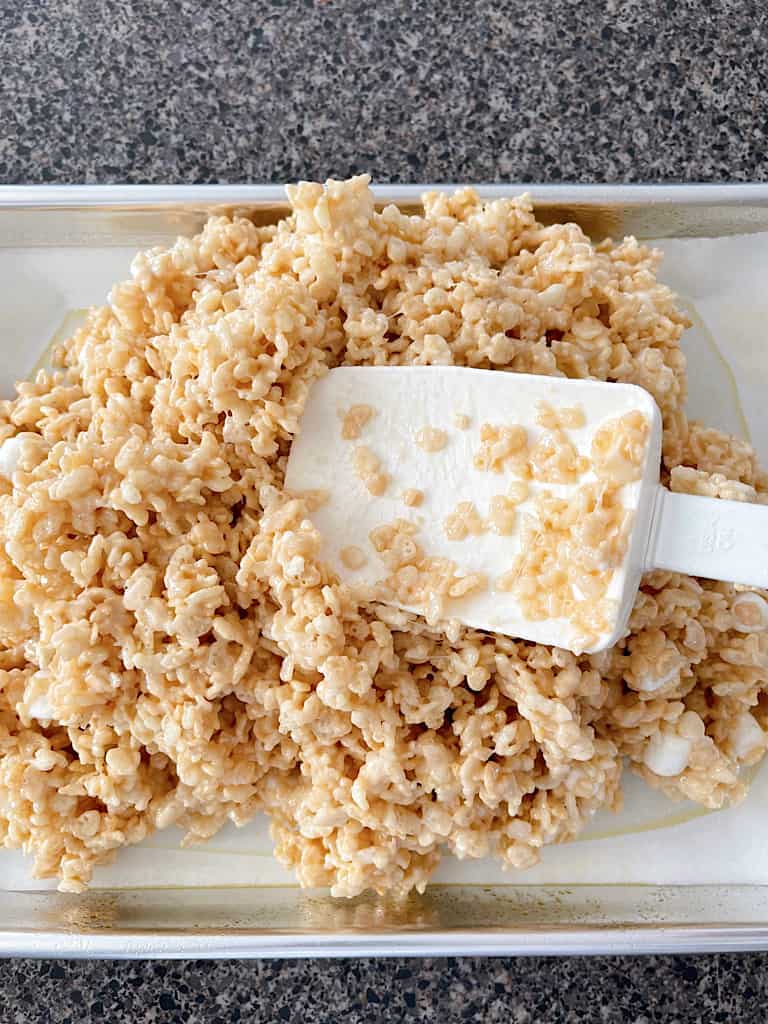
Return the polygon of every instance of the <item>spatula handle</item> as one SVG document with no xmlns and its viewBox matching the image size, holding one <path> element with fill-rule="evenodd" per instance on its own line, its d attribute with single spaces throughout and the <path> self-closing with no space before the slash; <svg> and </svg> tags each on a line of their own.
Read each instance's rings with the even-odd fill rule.
<svg viewBox="0 0 768 1024">
<path fill-rule="evenodd" d="M 656 498 L 645 568 L 665 569 L 705 578 L 737 583 L 768 589 L 768 505 L 740 502 L 672 492 L 660 486 Z"/>
</svg>

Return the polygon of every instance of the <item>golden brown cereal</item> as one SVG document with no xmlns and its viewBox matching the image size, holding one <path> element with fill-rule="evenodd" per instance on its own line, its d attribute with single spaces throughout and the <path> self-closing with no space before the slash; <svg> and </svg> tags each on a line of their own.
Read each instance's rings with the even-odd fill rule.
<svg viewBox="0 0 768 1024">
<path fill-rule="evenodd" d="M 418 531 L 418 526 L 409 520 L 399 519 L 391 523 L 385 523 L 373 529 L 370 534 L 370 540 L 374 548 L 380 555 L 387 566 L 391 568 L 397 568 L 401 565 L 420 560 L 423 556 L 423 552 L 416 542 L 412 539 Z"/>
<path fill-rule="evenodd" d="M 411 507 L 417 507 L 421 505 L 424 496 L 422 491 L 418 489 L 406 489 L 401 495 L 404 505 Z"/>
<path fill-rule="evenodd" d="M 597 477 L 616 483 L 625 483 L 640 479 L 650 430 L 650 425 L 641 412 L 636 410 L 601 425 L 595 433 L 591 447 L 592 465 Z"/>
<path fill-rule="evenodd" d="M 330 886 L 338 896 L 423 889 L 445 850 L 463 857 L 495 856 L 512 869 L 535 864 L 544 845 L 573 838 L 597 809 L 618 804 L 623 758 L 650 784 L 713 808 L 739 799 L 746 789 L 743 768 L 764 756 L 768 731 L 768 632 L 749 628 L 741 589 L 663 571 L 646 575 L 623 643 L 591 657 L 463 628 L 450 618 L 453 600 L 485 580 L 419 551 L 415 534 L 401 526 L 379 537 L 393 590 L 424 610 L 423 617 L 356 597 L 318 560 L 321 542 L 304 499 L 284 493 L 285 460 L 311 383 L 334 365 L 457 365 L 640 384 L 654 396 L 664 416 L 664 469 L 676 489 L 767 500 L 768 482 L 748 444 L 685 419 L 685 362 L 678 344 L 687 321 L 655 274 L 660 255 L 631 239 L 594 246 L 576 224 L 539 224 L 527 197 L 483 202 L 472 189 L 426 195 L 422 215 L 376 207 L 365 177 L 346 182 L 303 183 L 288 190 L 294 214 L 277 225 L 257 228 L 248 218 L 211 217 L 198 236 L 136 256 L 129 279 L 54 356 L 55 372 L 42 372 L 0 407 L 0 445 L 21 434 L 36 436 L 11 446 L 0 483 L 0 843 L 30 852 L 37 877 L 58 877 L 62 888 L 78 891 L 116 850 L 175 824 L 194 842 L 264 810 L 270 817 L 277 855 L 308 886 Z M 499 435 L 485 438 L 488 468 L 528 478 L 525 445 L 506 451 Z M 594 545 L 607 522 L 618 532 L 618 510 L 593 498 L 583 540 Z"/>
<path fill-rule="evenodd" d="M 576 448 L 560 428 L 545 433 L 534 446 L 530 453 L 530 464 L 533 478 L 540 482 L 572 484 L 589 468 L 589 459 L 579 455 Z"/>
<path fill-rule="evenodd" d="M 534 501 L 535 513 L 524 517 L 521 533 L 521 549 L 513 565 L 496 580 L 499 591 L 512 592 L 518 600 L 522 613 L 532 621 L 563 617 L 579 632 L 571 645 L 578 650 L 594 644 L 601 633 L 607 631 L 615 613 L 614 603 L 607 595 L 615 569 L 625 558 L 632 515 L 622 504 L 619 493 L 620 488 L 598 483 L 582 485 L 570 498 L 559 498 L 547 491 L 539 492 Z"/>
<path fill-rule="evenodd" d="M 380 496 L 385 492 L 389 482 L 388 474 L 380 472 L 380 459 L 366 446 L 359 446 L 354 449 L 353 456 L 353 463 L 356 474 L 373 496 Z"/>
<path fill-rule="evenodd" d="M 351 407 L 345 412 L 342 418 L 342 422 L 341 435 L 343 440 L 353 440 L 358 439 L 364 427 L 375 414 L 375 409 L 369 405 L 365 404 L 359 404 Z"/>
<path fill-rule="evenodd" d="M 525 481 L 513 480 L 509 485 L 507 489 L 507 496 L 513 504 L 518 505 L 526 501 L 529 495 L 529 484 Z"/>
<path fill-rule="evenodd" d="M 459 575 L 452 581 L 448 591 L 448 596 L 452 598 L 458 598 L 465 597 L 483 590 L 487 588 L 487 581 L 485 576 L 480 573 L 469 573 L 464 575 Z"/>
<path fill-rule="evenodd" d="M 549 430 L 571 429 L 583 428 L 586 423 L 586 416 L 582 407 L 572 407 L 555 409 L 549 404 L 543 401 L 538 404 L 537 424 Z"/>
<path fill-rule="evenodd" d="M 444 430 L 427 426 L 419 430 L 416 435 L 416 444 L 426 452 L 430 453 L 434 453 L 443 449 L 447 443 L 448 435 Z"/>
<path fill-rule="evenodd" d="M 524 479 L 530 477 L 530 468 L 528 458 L 527 434 L 524 428 L 520 426 L 495 425 L 483 423 L 480 430 L 481 445 L 474 458 L 474 464 L 477 469 L 488 470 L 498 473 L 507 470 Z"/>
<path fill-rule="evenodd" d="M 330 495 L 327 489 L 311 489 L 294 492 L 294 496 L 304 501 L 307 507 L 310 512 L 315 511 L 320 508 L 328 502 Z"/>
<path fill-rule="evenodd" d="M 727 478 L 720 473 L 710 473 L 687 466 L 676 466 L 671 469 L 669 486 L 671 490 L 684 493 L 723 498 L 727 500 L 754 501 L 760 501 L 761 497 L 754 486 L 737 480 Z"/>
<path fill-rule="evenodd" d="M 468 429 L 470 425 L 470 418 L 465 414 L 457 413 L 454 417 L 454 424 L 457 429 L 464 430 Z"/>
<path fill-rule="evenodd" d="M 445 518 L 443 525 L 444 533 L 449 540 L 462 540 L 471 535 L 476 536 L 486 532 L 486 525 L 472 501 L 465 501 L 459 503 L 454 511 Z"/>
<path fill-rule="evenodd" d="M 491 498 L 488 516 L 488 524 L 493 531 L 500 535 L 509 535 L 513 532 L 517 516 L 516 509 L 516 503 L 512 498 L 502 495 L 498 495 Z"/>
<path fill-rule="evenodd" d="M 407 520 L 399 519 L 391 523 L 385 523 L 370 532 L 370 541 L 390 574 L 381 581 L 381 594 L 384 599 L 394 599 L 399 603 L 419 609 L 429 623 L 435 624 L 446 612 L 446 602 L 450 599 L 464 597 L 483 589 L 488 585 L 484 575 L 479 573 L 460 573 L 455 562 L 447 559 L 427 557 L 415 538 L 419 527 Z"/>
</svg>

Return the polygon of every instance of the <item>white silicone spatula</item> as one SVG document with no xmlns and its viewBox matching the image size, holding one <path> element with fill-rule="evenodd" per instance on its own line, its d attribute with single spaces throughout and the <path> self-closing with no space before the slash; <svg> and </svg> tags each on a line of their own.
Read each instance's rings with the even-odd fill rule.
<svg viewBox="0 0 768 1024">
<path fill-rule="evenodd" d="M 574 650 L 598 651 L 612 645 L 623 636 L 643 571 L 656 568 L 768 588 L 768 506 L 672 493 L 660 485 L 661 417 L 652 396 L 637 386 L 452 367 L 343 367 L 331 371 L 312 388 L 288 462 L 286 485 L 291 491 L 324 491 L 324 501 L 310 513 L 323 539 L 321 556 L 344 580 L 390 604 L 458 621 L 473 627 Z M 423 583 L 435 565 L 450 566 L 451 578 L 475 580 L 468 596 L 460 596 L 460 583 L 436 606 L 423 585 L 417 599 L 393 583 L 391 545 L 398 535 L 411 538 L 420 552 L 406 571 Z M 647 425 L 634 472 L 612 477 L 614 463 L 597 457 L 615 437 L 620 453 L 623 417 L 639 412 L 631 422 Z M 588 518 L 596 501 L 606 503 L 625 525 L 598 537 L 601 516 Z M 564 452 L 578 459 L 566 483 L 545 456 Z M 514 440 L 505 455 L 504 436 Z"/>
</svg>

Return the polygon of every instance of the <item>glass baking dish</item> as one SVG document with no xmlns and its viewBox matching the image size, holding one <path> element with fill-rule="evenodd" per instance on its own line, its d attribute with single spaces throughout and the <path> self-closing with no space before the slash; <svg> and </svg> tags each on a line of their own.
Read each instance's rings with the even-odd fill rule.
<svg viewBox="0 0 768 1024">
<path fill-rule="evenodd" d="M 605 884 L 525 883 L 525 873 L 498 882 L 498 873 L 476 865 L 465 882 L 431 885 L 424 895 L 401 900 L 368 896 L 349 901 L 332 900 L 325 892 L 304 891 L 277 878 L 261 885 L 229 884 L 220 872 L 217 885 L 103 885 L 77 897 L 43 888 L 16 888 L 9 873 L 3 886 L 4 862 L 0 856 L 0 955 L 103 957 L 213 957 L 489 954 L 568 954 L 768 949 L 768 876 L 706 885 L 682 873 L 673 884 L 623 884 L 620 864 Z M 51 338 L 65 335 L 76 323 L 77 308 L 103 300 L 83 273 L 83 297 L 69 296 L 64 304 L 55 284 L 55 269 L 76 252 L 82 267 L 93 267 L 94 281 L 110 262 L 121 266 L 130 252 L 195 232 L 210 213 L 241 210 L 262 223 L 281 217 L 287 208 L 281 186 L 0 186 L 0 334 L 15 339 L 13 364 L 0 353 L 0 393 L 7 394 L 15 378 L 33 371 Z M 545 222 L 576 220 L 594 238 L 632 234 L 645 239 L 713 238 L 768 231 L 768 185 L 578 186 L 490 185 L 477 188 L 486 197 L 533 193 L 539 218 Z M 418 209 L 420 193 L 431 187 L 451 189 L 453 185 L 384 186 L 375 189 L 378 200 Z M 634 831 L 634 843 L 654 844 L 657 825 Z M 8 281 L 33 284 L 35 302 Z"/>
</svg>

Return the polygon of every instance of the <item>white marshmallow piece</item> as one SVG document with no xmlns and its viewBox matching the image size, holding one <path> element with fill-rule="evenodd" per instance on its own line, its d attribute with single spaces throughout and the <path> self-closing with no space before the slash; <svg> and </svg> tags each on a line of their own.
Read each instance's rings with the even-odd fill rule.
<svg viewBox="0 0 768 1024">
<path fill-rule="evenodd" d="M 7 439 L 0 445 L 0 476 L 10 481 L 17 468 L 25 441 L 31 436 L 29 433 L 22 432 Z"/>
<path fill-rule="evenodd" d="M 0 477 L 11 481 L 13 476 L 17 469 L 22 456 L 25 445 L 30 444 L 37 446 L 39 450 L 47 451 L 49 445 L 41 435 L 30 431 L 23 431 L 5 440 L 0 446 Z"/>
<path fill-rule="evenodd" d="M 674 681 L 678 681 L 684 663 L 682 657 L 673 663 L 667 670 L 655 671 L 651 669 L 633 675 L 632 681 L 628 681 L 629 687 L 637 692 L 652 693 L 662 689 Z"/>
<path fill-rule="evenodd" d="M 738 716 L 731 731 L 730 740 L 733 753 L 737 760 L 743 760 L 763 750 L 765 746 L 765 733 L 751 713 L 745 712 Z"/>
<path fill-rule="evenodd" d="M 652 738 L 645 751 L 643 759 L 646 766 L 655 774 L 662 777 L 673 777 L 679 775 L 687 767 L 692 745 L 692 741 L 681 736 L 668 733 L 659 733 Z"/>
<path fill-rule="evenodd" d="M 49 700 L 50 678 L 46 673 L 38 670 L 30 676 L 26 684 L 23 705 L 31 718 L 43 722 L 48 722 L 54 719 L 54 711 Z"/>
</svg>

